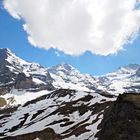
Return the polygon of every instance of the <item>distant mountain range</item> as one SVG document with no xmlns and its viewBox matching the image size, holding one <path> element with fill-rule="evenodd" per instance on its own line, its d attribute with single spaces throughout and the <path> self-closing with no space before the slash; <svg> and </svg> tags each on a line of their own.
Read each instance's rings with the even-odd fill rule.
<svg viewBox="0 0 140 140">
<path fill-rule="evenodd" d="M 87 74 L 83 74 L 71 65 L 67 64 L 62 64 L 49 68 L 45 68 L 38 64 L 27 62 L 17 56 L 8 49 L 0 49 L 0 139 L 3 140 L 98 140 L 137 140 L 140 136 L 140 112 L 140 94 L 135 94 L 140 92 L 140 65 L 136 64 L 130 64 L 129 66 L 121 67 L 115 72 L 102 76 L 94 76 Z M 121 94 L 125 92 L 126 94 Z"/>
<path fill-rule="evenodd" d="M 17 80 L 16 82 L 17 75 L 23 73 L 22 75 L 25 75 L 25 77 L 31 77 L 30 85 L 27 81 L 28 84 L 22 84 L 22 87 L 15 87 L 18 88 L 29 88 L 27 89 L 32 88 L 36 89 L 41 88 L 41 89 L 46 87 L 48 89 L 58 88 L 73 89 L 84 91 L 93 92 L 97 91 L 99 92 L 113 94 L 117 95 L 124 92 L 140 92 L 140 65 L 136 64 L 131 64 L 127 66 L 119 68 L 116 72 L 110 73 L 103 76 L 94 76 L 87 74 L 83 74 L 78 70 L 72 66 L 68 64 L 60 64 L 56 66 L 48 68 L 44 68 L 44 67 L 36 63 L 29 63 L 18 57 L 8 49 L 4 48 L 5 49 L 0 49 L 0 66 L 1 64 L 0 71 L 0 87 L 4 86 L 9 88 L 15 86 L 15 83 L 17 86 Z M 18 82 L 22 82 L 20 81 L 18 80 Z"/>
</svg>

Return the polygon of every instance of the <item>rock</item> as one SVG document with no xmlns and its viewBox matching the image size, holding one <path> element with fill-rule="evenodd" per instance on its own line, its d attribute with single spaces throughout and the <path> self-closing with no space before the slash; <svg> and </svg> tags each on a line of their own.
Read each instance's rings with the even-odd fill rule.
<svg viewBox="0 0 140 140">
<path fill-rule="evenodd" d="M 10 137 L 3 138 L 2 140 L 35 140 L 37 138 L 40 140 L 62 140 L 60 135 L 55 133 L 55 131 L 51 128 L 47 128 L 44 130 L 32 133 L 22 135 Z"/>
<path fill-rule="evenodd" d="M 18 89 L 24 89 L 35 88 L 35 85 L 33 81 L 32 82 L 32 77 L 31 76 L 27 77 L 24 73 L 19 73 L 17 76 L 16 80 L 15 81 L 15 88 Z"/>
<path fill-rule="evenodd" d="M 100 140 L 138 140 L 140 137 L 140 94 L 122 94 L 124 95 L 119 95 L 119 96 L 116 102 L 114 102 L 114 105 L 109 107 L 106 111 L 104 115 L 104 117 L 101 123 L 98 127 L 100 129 L 101 129 L 96 135 L 99 139 Z"/>
<path fill-rule="evenodd" d="M 136 72 L 136 76 L 140 77 L 140 67 Z"/>
</svg>

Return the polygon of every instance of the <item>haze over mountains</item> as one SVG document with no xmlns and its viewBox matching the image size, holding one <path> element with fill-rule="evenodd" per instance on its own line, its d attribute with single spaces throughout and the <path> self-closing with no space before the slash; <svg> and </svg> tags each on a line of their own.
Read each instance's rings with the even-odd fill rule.
<svg viewBox="0 0 140 140">
<path fill-rule="evenodd" d="M 103 76 L 94 76 L 87 74 L 82 74 L 79 70 L 68 64 L 62 64 L 49 68 L 45 68 L 38 64 L 27 62 L 17 56 L 8 49 L 0 49 L 0 95 L 0 106 L 0 139 L 5 140 L 86 140 L 97 140 L 95 139 L 104 140 L 108 140 L 108 138 L 116 140 L 122 140 L 136 137 L 139 137 L 140 132 L 139 118 L 140 100 L 139 96 L 140 90 L 140 65 L 136 64 L 131 64 L 127 66 L 119 68 L 116 72 L 110 73 Z M 124 125 L 122 132 L 120 129 L 121 125 Z M 130 122 L 126 120 L 132 120 L 133 123 Z M 130 135 L 129 130 L 131 130 L 131 137 Z M 119 95 L 125 93 L 125 95 Z M 118 95 L 117 101 L 115 101 Z M 134 94 L 127 94 L 132 93 Z"/>
</svg>

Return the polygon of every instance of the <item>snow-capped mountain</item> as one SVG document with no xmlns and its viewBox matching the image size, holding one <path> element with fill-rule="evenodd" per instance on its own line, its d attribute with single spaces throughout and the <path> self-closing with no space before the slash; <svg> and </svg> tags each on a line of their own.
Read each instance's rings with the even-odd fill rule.
<svg viewBox="0 0 140 140">
<path fill-rule="evenodd" d="M 96 90 L 97 87 L 96 80 L 94 77 L 88 74 L 81 74 L 77 69 L 72 66 L 68 64 L 63 63 L 63 64 L 58 65 L 50 68 L 48 68 L 48 70 L 52 78 L 54 79 L 53 84 L 56 88 L 74 89 L 78 90 L 87 91 L 92 91 Z"/>
<path fill-rule="evenodd" d="M 98 77 L 98 82 L 100 86 L 97 88 L 101 89 L 110 93 L 116 94 L 120 94 L 126 92 L 138 92 L 136 93 L 140 92 L 140 65 L 136 64 L 130 64 L 130 65 L 123 67 L 119 68 L 116 72 L 110 73 L 104 76 Z"/>
<path fill-rule="evenodd" d="M 22 59 L 18 57 L 14 54 L 8 49 L 7 48 L 5 49 L 0 49 L 0 82 L 0 86 L 3 87 L 3 86 L 12 87 L 15 83 L 17 78 L 22 77 L 21 80 L 25 81 L 26 79 L 30 79 L 26 77 L 31 77 L 31 79 L 32 83 L 39 84 L 40 86 L 40 84 L 44 85 L 52 83 L 52 79 L 53 80 L 47 70 L 40 65 L 36 63 L 31 63 L 27 62 Z M 19 73 L 21 75 L 18 77 Z M 21 74 L 22 73 L 24 74 Z"/>
<path fill-rule="evenodd" d="M 41 85 L 46 85 L 48 88 L 51 87 L 50 89 L 57 88 L 73 89 L 90 92 L 98 91 L 98 92 L 114 94 L 119 94 L 125 92 L 139 92 L 140 90 L 140 65 L 134 64 L 119 68 L 116 72 L 110 73 L 103 76 L 97 77 L 87 74 L 83 74 L 71 65 L 63 63 L 49 68 L 45 68 L 40 65 L 36 63 L 29 63 L 18 57 L 14 54 L 8 49 L 0 49 L 0 91 L 3 90 L 3 86 L 6 86 L 7 88 L 12 87 L 16 84 L 16 86 L 14 87 L 23 88 L 21 85 L 25 85 L 23 86 L 27 88 L 38 88 Z M 44 90 L 44 86 L 40 88 Z"/>
<path fill-rule="evenodd" d="M 133 92 L 137 93 L 140 92 L 140 65 L 136 64 L 131 64 L 127 66 L 119 68 L 116 72 L 110 73 L 103 76 L 97 77 L 87 74 L 82 74 L 76 69 L 70 65 L 66 64 L 62 64 L 49 68 L 48 69 L 48 70 L 52 78 L 54 79 L 53 84 L 55 87 L 59 88 L 74 89 L 92 92 L 95 91 L 101 92 L 105 93 L 116 94 L 116 95 L 121 94 L 125 92 Z"/>
<path fill-rule="evenodd" d="M 96 83 L 96 79 L 92 76 L 88 74 L 82 74 L 75 68 L 70 65 L 66 64 L 62 64 L 49 68 L 45 68 L 40 65 L 36 63 L 31 63 L 27 62 L 22 59 L 18 57 L 14 54 L 8 49 L 0 49 L 0 62 L 1 66 L 0 71 L 0 86 L 7 85 L 12 87 L 13 85 L 16 81 L 17 75 L 20 73 L 20 77 L 22 77 L 23 74 L 21 74 L 22 73 L 24 73 L 26 77 L 32 77 L 32 81 L 37 84 L 52 84 L 55 88 L 59 88 L 74 89 L 86 91 L 94 91 L 97 87 Z M 29 78 L 25 78 L 28 80 L 29 82 Z"/>
</svg>

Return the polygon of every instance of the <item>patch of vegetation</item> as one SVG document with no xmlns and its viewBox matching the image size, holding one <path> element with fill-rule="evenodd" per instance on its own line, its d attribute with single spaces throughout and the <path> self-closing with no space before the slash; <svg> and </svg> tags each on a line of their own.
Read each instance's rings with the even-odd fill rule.
<svg viewBox="0 0 140 140">
<path fill-rule="evenodd" d="M 6 100 L 4 98 L 0 97 L 0 107 L 2 107 L 7 104 Z"/>
</svg>

